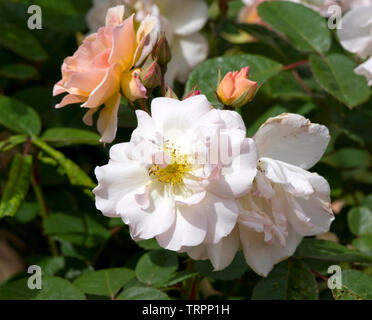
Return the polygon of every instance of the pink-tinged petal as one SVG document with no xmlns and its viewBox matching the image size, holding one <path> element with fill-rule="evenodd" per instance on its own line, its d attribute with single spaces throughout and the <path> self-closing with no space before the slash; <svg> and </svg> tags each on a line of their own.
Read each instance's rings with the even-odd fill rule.
<svg viewBox="0 0 372 320">
<path fill-rule="evenodd" d="M 273 118 L 269 118 L 258 130 L 254 137 L 259 157 L 264 157 L 282 161 L 306 169 L 310 168 L 319 161 L 325 151 L 330 139 L 329 132 L 325 126 L 317 124 L 313 124 L 308 120 L 300 115 L 286 113 Z"/>
<path fill-rule="evenodd" d="M 179 251 L 182 252 L 186 252 L 192 259 L 197 260 L 205 260 L 209 259 L 208 255 L 207 244 L 201 244 L 196 246 L 190 247 L 184 247 Z"/>
<path fill-rule="evenodd" d="M 126 194 L 124 198 L 118 203 L 116 209 L 120 214 L 124 222 L 130 226 L 130 231 L 131 235 L 134 240 L 149 239 L 165 232 L 172 226 L 175 219 L 175 214 L 174 201 L 171 197 L 167 195 L 163 187 L 155 182 L 154 182 L 148 187 L 152 189 L 148 191 L 150 204 L 147 209 L 143 209 L 142 207 L 137 201 L 135 196 L 138 192 Z"/>
<path fill-rule="evenodd" d="M 156 238 L 160 246 L 168 250 L 179 251 L 184 246 L 192 246 L 199 245 L 204 239 L 206 235 L 206 221 L 205 212 L 203 211 L 203 207 L 196 205 L 192 206 L 178 205 L 176 212 L 176 218 L 171 228 L 164 233 L 160 234 Z"/>
<path fill-rule="evenodd" d="M 218 87 L 218 95 L 220 98 L 224 103 L 228 103 L 229 101 L 232 97 L 235 87 L 235 80 L 232 72 L 228 72 L 230 73 L 227 73 L 219 84 Z"/>
<path fill-rule="evenodd" d="M 93 115 L 97 112 L 99 108 L 98 107 L 96 108 L 92 108 L 88 110 L 85 114 L 83 118 L 83 122 L 87 125 L 92 126 L 93 124 Z"/>
<path fill-rule="evenodd" d="M 264 175 L 261 171 L 258 171 L 256 176 L 255 179 L 255 180 L 257 184 L 257 190 L 259 194 L 256 195 L 258 196 L 268 198 L 272 198 L 275 194 L 275 193 L 270 182 Z"/>
<path fill-rule="evenodd" d="M 82 97 L 70 94 L 66 94 L 68 95 L 64 96 L 60 103 L 55 105 L 55 108 L 58 109 L 70 104 L 80 103 L 85 101 L 87 99 L 84 97 Z"/>
<path fill-rule="evenodd" d="M 106 143 L 111 143 L 114 139 L 116 135 L 117 127 L 118 115 L 117 117 L 118 110 L 120 103 L 120 94 L 118 93 L 112 96 L 111 98 L 106 101 L 105 106 L 101 109 L 98 120 L 97 125 L 98 130 L 101 135 L 100 141 Z"/>
<path fill-rule="evenodd" d="M 199 96 L 194 96 L 182 101 L 176 99 L 166 98 L 154 98 L 151 105 L 152 117 L 157 125 L 157 127 L 162 129 L 163 131 L 175 129 L 182 130 L 186 130 L 188 129 L 199 120 L 199 118 L 207 113 L 211 110 L 210 104 L 204 95 L 197 95 Z"/>
<path fill-rule="evenodd" d="M 258 274 L 264 277 L 266 277 L 272 269 L 274 265 L 293 255 L 298 245 L 302 241 L 302 236 L 298 235 L 293 229 L 290 230 L 285 246 L 282 246 L 276 242 L 269 243 L 264 240 L 264 233 L 257 232 L 241 224 L 238 225 L 240 238 L 245 259 L 248 265 Z"/>
<path fill-rule="evenodd" d="M 105 69 L 109 68 L 110 64 L 109 66 L 108 60 L 110 53 L 110 48 L 109 48 L 97 55 L 92 59 L 91 58 L 90 68 L 93 69 Z"/>
<path fill-rule="evenodd" d="M 105 22 L 106 26 L 110 24 L 117 25 L 121 24 L 123 21 L 123 19 L 125 11 L 125 6 L 123 5 L 119 5 L 108 9 L 106 16 Z"/>
<path fill-rule="evenodd" d="M 53 96 L 59 95 L 60 94 L 66 92 L 66 88 L 63 87 L 63 81 L 61 80 L 56 84 L 54 85 L 53 90 Z"/>
<path fill-rule="evenodd" d="M 306 178 L 308 172 L 300 168 L 281 161 L 271 159 L 267 158 L 260 158 L 258 161 L 258 170 L 262 172 L 270 181 L 274 183 L 281 184 L 286 191 L 291 194 L 297 196 L 305 196 L 313 193 L 314 191 L 312 186 Z"/>
<path fill-rule="evenodd" d="M 207 234 L 204 241 L 206 243 L 211 243 L 215 244 L 230 233 L 234 227 L 237 221 L 239 211 L 235 200 L 232 200 L 219 197 L 216 196 L 211 193 L 207 193 L 206 197 L 204 199 L 201 203 L 206 213 L 207 223 Z"/>
<path fill-rule="evenodd" d="M 119 92 L 120 84 L 120 74 L 121 68 L 119 64 L 114 64 L 107 70 L 105 75 L 103 79 L 95 89 L 91 92 L 87 101 L 81 106 L 88 108 L 94 108 L 98 107 L 105 102 L 116 93 Z"/>
<path fill-rule="evenodd" d="M 255 145 L 252 139 L 248 138 L 245 138 L 242 144 L 241 153 L 232 160 L 231 165 L 222 167 L 220 179 L 211 181 L 207 188 L 211 192 L 219 196 L 227 198 L 233 198 L 242 196 L 250 190 L 252 186 L 252 183 L 257 173 L 256 163 L 257 161 L 257 155 Z"/>
<path fill-rule="evenodd" d="M 95 69 L 93 70 L 89 70 L 84 72 L 74 73 L 70 76 L 70 77 L 66 82 L 64 86 L 68 89 L 73 88 L 75 88 L 84 93 L 88 93 L 88 94 L 96 88 L 104 78 L 105 76 L 106 70 L 100 69 Z"/>
<path fill-rule="evenodd" d="M 134 55 L 136 47 L 136 42 L 134 29 L 133 22 L 134 15 L 133 15 L 127 19 L 120 25 L 114 28 L 113 33 L 113 39 L 112 50 L 111 54 L 109 58 L 109 63 L 112 64 L 118 63 L 121 64 L 123 69 L 125 70 L 129 69 L 132 65 Z"/>
</svg>

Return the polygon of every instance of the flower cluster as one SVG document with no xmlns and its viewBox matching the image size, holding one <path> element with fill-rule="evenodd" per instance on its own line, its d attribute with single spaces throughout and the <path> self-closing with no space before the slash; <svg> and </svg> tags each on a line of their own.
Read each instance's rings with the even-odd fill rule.
<svg viewBox="0 0 372 320">
<path fill-rule="evenodd" d="M 242 248 L 247 262 L 257 273 L 266 276 L 275 264 L 292 255 L 303 236 L 314 235 L 328 231 L 333 218 L 330 206 L 330 192 L 328 184 L 324 178 L 308 171 L 321 157 L 329 141 L 329 135 L 326 127 L 311 123 L 301 116 L 294 114 L 284 114 L 267 120 L 253 138 L 247 138 L 243 121 L 237 112 L 212 108 L 204 95 L 197 95 L 182 101 L 169 98 L 157 98 L 152 101 L 151 116 L 143 111 L 137 111 L 138 126 L 133 133 L 130 142 L 114 145 L 110 151 L 110 162 L 106 165 L 95 169 L 99 184 L 94 190 L 97 208 L 105 215 L 111 217 L 121 217 L 130 227 L 131 236 L 136 241 L 155 237 L 160 245 L 166 249 L 188 253 L 193 259 L 210 259 L 217 271 L 229 265 L 238 250 Z"/>
<path fill-rule="evenodd" d="M 206 6 L 203 1 L 190 0 L 180 9 L 180 1 L 153 0 L 141 1 L 123 0 L 127 7 L 120 5 L 108 9 L 104 27 L 97 12 L 103 2 L 97 2 L 87 18 L 91 25 L 100 26 L 97 32 L 88 35 L 73 56 L 66 58 L 62 66 L 62 79 L 54 86 L 54 94 L 67 93 L 57 108 L 76 103 L 88 109 L 83 121 L 88 124 L 93 124 L 93 114 L 99 111 L 97 124 L 102 142 L 109 143 L 114 140 L 117 128 L 117 115 L 121 98 L 125 98 L 136 109 L 137 125 L 128 142 L 116 144 L 111 147 L 109 163 L 94 170 L 99 184 L 93 191 L 97 208 L 107 217 L 121 217 L 125 224 L 129 225 L 131 237 L 136 241 L 155 238 L 162 248 L 179 252 L 185 252 L 194 259 L 210 259 L 216 271 L 229 266 L 238 250 L 242 249 L 248 265 L 260 275 L 266 276 L 276 263 L 292 255 L 303 237 L 327 232 L 334 218 L 330 205 L 330 190 L 327 181 L 317 174 L 307 171 L 320 160 L 329 142 L 329 132 L 325 126 L 314 124 L 300 115 L 285 113 L 267 120 L 252 137 L 248 137 L 243 120 L 239 113 L 231 110 L 243 106 L 253 99 L 258 89 L 258 83 L 248 79 L 249 67 L 233 72 L 228 72 L 219 82 L 215 93 L 226 110 L 215 109 L 199 90 L 192 90 L 181 102 L 171 88 L 165 86 L 166 79 L 171 82 L 175 78 L 184 79 L 194 61 L 188 65 L 184 53 L 188 52 L 200 61 L 201 56 L 190 50 L 181 51 L 194 41 L 204 43 L 197 31 L 205 24 Z M 146 104 L 159 85 L 162 97 L 152 99 L 150 112 Z M 186 14 L 194 15 L 191 20 Z"/>
</svg>

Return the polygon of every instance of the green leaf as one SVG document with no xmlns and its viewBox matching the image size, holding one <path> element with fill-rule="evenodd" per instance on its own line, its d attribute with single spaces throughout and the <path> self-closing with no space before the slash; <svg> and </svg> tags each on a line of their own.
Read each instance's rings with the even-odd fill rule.
<svg viewBox="0 0 372 320">
<path fill-rule="evenodd" d="M 28 65 L 18 64 L 14 64 L 10 65 L 6 65 L 0 66 L 0 75 L 6 77 L 6 78 L 17 79 L 27 79 L 35 77 L 37 74 L 37 70 L 33 67 Z"/>
<path fill-rule="evenodd" d="M 289 62 L 291 59 L 298 58 L 300 54 L 290 43 L 281 36 L 274 31 L 269 29 L 263 25 L 253 24 L 237 24 L 237 28 L 238 28 L 246 32 L 253 37 L 258 40 L 265 43 L 271 47 L 278 55 L 280 57 L 280 61 Z"/>
<path fill-rule="evenodd" d="M 352 243 L 353 246 L 358 249 L 358 250 L 367 252 L 370 254 L 372 254 L 372 234 L 366 234 L 368 235 L 363 235 L 358 238 L 353 240 Z"/>
<path fill-rule="evenodd" d="M 162 248 L 160 246 L 154 237 L 153 239 L 143 240 L 137 242 L 136 241 L 137 245 L 146 250 L 158 250 Z"/>
<path fill-rule="evenodd" d="M 333 289 L 333 294 L 336 300 L 372 300 L 372 277 L 369 276 L 359 271 L 355 270 L 346 270 L 342 272 L 342 289 Z"/>
<path fill-rule="evenodd" d="M 1 124 L 11 130 L 22 134 L 33 135 L 39 135 L 41 128 L 41 122 L 39 117 L 37 113 L 30 107 L 18 101 L 5 96 L 0 96 L 0 124 Z"/>
<path fill-rule="evenodd" d="M 23 223 L 27 223 L 33 220 L 38 214 L 40 210 L 40 209 L 37 203 L 33 202 L 24 202 L 19 209 L 16 215 L 15 216 L 15 220 L 18 222 Z"/>
<path fill-rule="evenodd" d="M 19 155 L 21 154 L 16 154 L 11 165 L 8 180 L 5 186 L 2 196 L 0 206 L 0 219 L 5 216 L 14 216 L 17 212 L 21 205 L 27 193 L 29 186 L 31 177 L 32 163 L 32 155 L 25 156 Z"/>
<path fill-rule="evenodd" d="M 213 267 L 209 260 L 202 261 L 198 261 L 195 263 L 195 267 L 198 272 L 204 276 L 218 280 L 231 280 L 241 278 L 245 272 L 249 270 L 249 268 L 245 260 L 242 252 L 240 250 L 236 255 L 230 265 L 224 269 L 220 271 L 213 271 Z"/>
<path fill-rule="evenodd" d="M 371 211 L 372 209 L 372 194 L 369 195 L 363 199 L 362 206 L 369 208 Z"/>
<path fill-rule="evenodd" d="M 370 164 L 372 159 L 367 151 L 358 149 L 350 148 L 340 148 L 336 152 L 322 158 L 322 162 L 334 167 L 339 168 L 349 168 L 362 167 L 366 167 Z"/>
<path fill-rule="evenodd" d="M 292 73 L 285 71 L 287 72 L 282 72 L 276 76 L 268 80 L 264 88 L 268 95 L 273 98 L 281 98 L 284 100 L 288 100 L 296 98 L 308 100 L 309 96 L 294 77 Z"/>
<path fill-rule="evenodd" d="M 366 207 L 359 207 L 355 208 L 352 208 L 348 213 L 348 224 L 349 228 L 353 234 L 358 235 L 372 234 L 372 211 Z"/>
<path fill-rule="evenodd" d="M 92 216 L 85 213 L 74 214 L 58 213 L 53 213 L 43 221 L 43 225 L 45 234 L 56 237 L 58 239 L 70 242 L 74 244 L 81 245 L 88 247 L 92 247 L 102 243 L 110 237 L 110 232 L 101 222 L 105 222 L 104 218 Z"/>
<path fill-rule="evenodd" d="M 277 116 L 285 112 L 287 112 L 287 109 L 279 105 L 275 105 L 271 107 L 261 115 L 259 117 L 249 128 L 247 134 L 248 132 L 248 136 L 253 136 L 257 131 L 260 127 L 268 118 Z"/>
<path fill-rule="evenodd" d="M 29 278 L 27 277 L 8 283 L 0 288 L 0 300 L 84 300 L 85 296 L 83 292 L 74 286 L 68 281 L 64 279 L 57 277 L 46 275 L 42 275 L 42 289 L 29 289 L 27 283 Z M 28 276 L 32 276 L 31 274 Z"/>
<path fill-rule="evenodd" d="M 191 73 L 186 85 L 185 92 L 190 92 L 195 87 L 199 89 L 202 94 L 206 95 L 208 99 L 214 107 L 222 108 L 221 103 L 217 100 L 216 93 L 219 71 L 220 69 L 222 78 L 227 72 L 241 70 L 241 68 L 248 66 L 250 67 L 250 73 L 249 78 L 254 81 L 258 81 L 260 85 L 266 80 L 278 74 L 282 69 L 282 65 L 270 59 L 256 55 L 243 54 L 241 55 L 227 56 L 210 59 L 197 66 Z"/>
<path fill-rule="evenodd" d="M 357 64 L 347 57 L 340 54 L 332 54 L 326 57 L 321 57 L 313 54 L 310 58 L 310 65 L 316 79 L 323 89 L 350 108 L 352 108 L 368 100 L 371 94 L 371 90 L 368 86 L 366 79 L 362 76 L 354 74 L 354 70 Z"/>
<path fill-rule="evenodd" d="M 87 272 L 75 280 L 73 284 L 80 289 L 85 293 L 93 295 L 103 296 L 107 296 L 113 298 L 117 293 L 127 282 L 135 277 L 134 271 L 126 268 L 113 268 L 91 272 Z"/>
<path fill-rule="evenodd" d="M 191 272 L 186 270 L 177 273 L 172 276 L 163 283 L 159 284 L 158 287 L 162 287 L 171 286 L 181 282 L 187 279 L 192 278 L 198 275 L 198 273 L 196 272 Z"/>
<path fill-rule="evenodd" d="M 32 142 L 54 159 L 55 159 L 62 170 L 62 173 L 66 174 L 71 184 L 74 185 L 88 188 L 93 189 L 96 185 L 86 173 L 75 163 L 71 160 L 65 157 L 64 154 L 56 150 L 51 147 L 46 143 L 40 139 L 34 138 Z"/>
<path fill-rule="evenodd" d="M 289 2 L 279 2 L 263 2 L 258 8 L 258 12 L 260 17 L 278 31 L 286 35 L 291 43 L 300 51 L 324 53 L 329 50 L 331 43 L 331 36 L 325 19 L 323 18 L 313 10 L 302 5 Z"/>
<path fill-rule="evenodd" d="M 100 136 L 96 133 L 85 130 L 72 128 L 52 128 L 45 131 L 41 137 L 45 141 L 51 144 L 56 147 L 68 146 L 73 145 L 83 144 L 92 145 L 100 145 L 101 143 L 99 142 Z"/>
<path fill-rule="evenodd" d="M 65 257 L 61 256 L 55 257 L 46 256 L 48 257 L 43 257 L 39 259 L 32 259 L 32 264 L 37 265 L 42 269 L 42 273 L 48 275 L 54 275 L 62 270 L 66 267 L 66 264 Z"/>
<path fill-rule="evenodd" d="M 169 298 L 167 294 L 159 290 L 153 288 L 145 287 L 130 287 L 118 295 L 117 300 L 168 300 Z"/>
<path fill-rule="evenodd" d="M 0 24 L 0 28 L 2 32 L 0 34 L 0 45 L 1 45 L 21 56 L 31 60 L 38 61 L 44 60 L 48 57 L 44 50 L 38 41 L 34 36 L 29 30 L 23 29 L 15 25 Z"/>
<path fill-rule="evenodd" d="M 267 278 L 261 279 L 253 290 L 252 300 L 312 300 L 317 299 L 317 292 L 315 276 L 307 265 L 302 260 L 290 259 L 279 264 L 271 271 Z"/>
<path fill-rule="evenodd" d="M 343 262 L 372 262 L 372 256 L 358 251 L 350 249 L 332 241 L 312 239 L 304 239 L 299 246 L 296 251 L 295 255 L 300 257 L 317 259 L 322 260 L 328 261 Z"/>
<path fill-rule="evenodd" d="M 147 285 L 155 286 L 164 282 L 170 279 L 178 268 L 178 262 L 176 253 L 170 251 L 162 250 L 157 250 L 146 253 L 141 257 L 136 266 L 135 270 L 137 278 L 143 283 Z"/>
</svg>

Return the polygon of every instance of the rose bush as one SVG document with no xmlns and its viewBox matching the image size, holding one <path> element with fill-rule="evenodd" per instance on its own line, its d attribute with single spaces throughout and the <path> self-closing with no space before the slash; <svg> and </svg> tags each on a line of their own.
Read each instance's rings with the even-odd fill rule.
<svg viewBox="0 0 372 320">
<path fill-rule="evenodd" d="M 372 233 L 371 114 L 372 5 L 371 1 L 284 1 L 164 0 L 38 1 L 42 16 L 28 14 L 29 1 L 0 2 L 0 193 L 0 299 L 291 299 L 372 299 Z M 29 290 L 27 269 L 31 265 L 41 267 L 41 290 Z M 329 287 L 329 266 L 341 267 L 342 287 Z M 327 20 L 333 5 L 339 5 L 341 25 L 331 30 Z"/>
</svg>

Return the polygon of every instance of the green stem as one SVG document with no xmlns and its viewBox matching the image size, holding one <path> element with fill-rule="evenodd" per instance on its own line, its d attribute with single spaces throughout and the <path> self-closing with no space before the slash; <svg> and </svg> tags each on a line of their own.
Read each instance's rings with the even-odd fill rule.
<svg viewBox="0 0 372 320">
<path fill-rule="evenodd" d="M 40 183 L 39 183 L 36 170 L 34 170 L 32 176 L 31 181 L 36 198 L 40 208 L 41 218 L 42 216 L 43 221 L 47 218 L 49 214 L 44 195 L 41 188 Z M 49 236 L 47 234 L 46 238 L 51 252 L 53 256 L 57 256 L 59 255 L 58 250 L 56 244 L 53 239 Z"/>
</svg>

